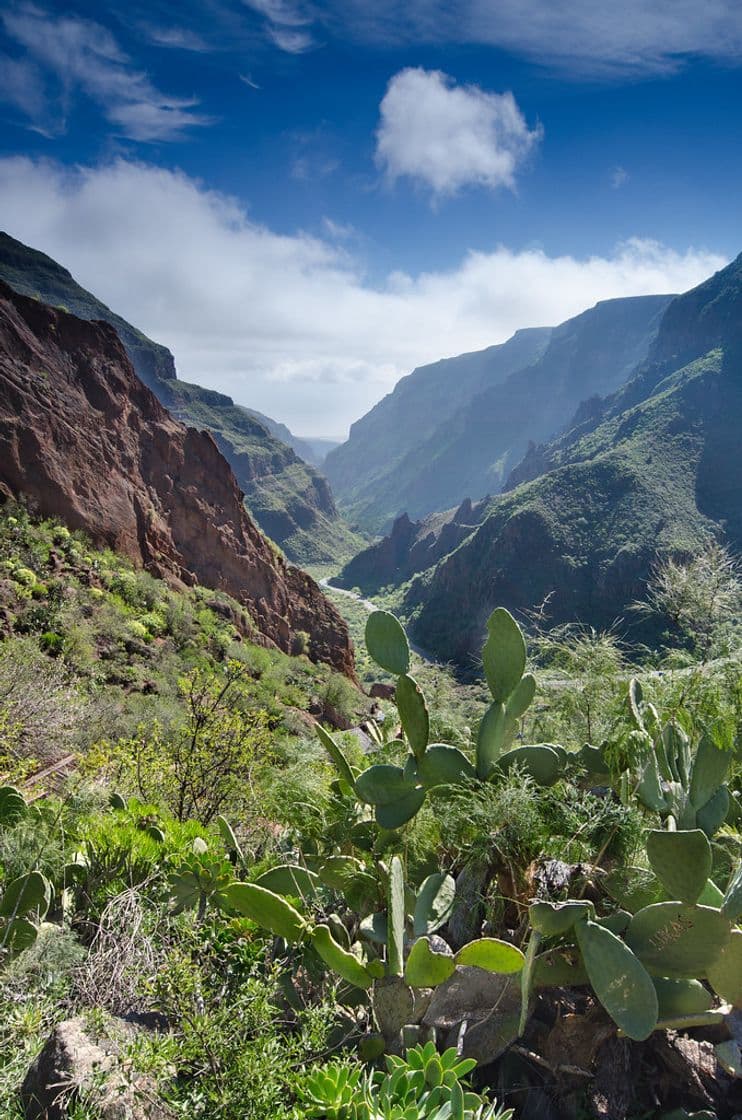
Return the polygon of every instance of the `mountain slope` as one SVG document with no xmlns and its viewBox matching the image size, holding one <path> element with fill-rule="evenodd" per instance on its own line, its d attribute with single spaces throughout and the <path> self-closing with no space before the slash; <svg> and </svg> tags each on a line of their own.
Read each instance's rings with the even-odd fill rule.
<svg viewBox="0 0 742 1120">
<path fill-rule="evenodd" d="M 397 383 L 392 393 L 383 398 L 371 411 L 352 425 L 348 441 L 328 454 L 323 467 L 350 522 L 378 532 L 405 508 L 403 480 L 415 472 L 408 467 L 409 460 L 448 423 L 452 415 L 485 387 L 501 383 L 509 374 L 535 361 L 549 343 L 550 328 L 519 331 L 504 344 L 418 368 Z M 428 509 L 443 508 L 432 504 Z"/>
<path fill-rule="evenodd" d="M 361 538 L 352 532 L 339 514 L 328 482 L 322 474 L 302 460 L 291 448 L 272 435 L 255 413 L 238 405 L 227 395 L 179 380 L 169 382 L 163 396 L 169 410 L 184 423 L 209 430 L 234 472 L 244 493 L 246 506 L 262 530 L 282 547 L 290 559 L 299 563 L 323 563 L 348 557 L 362 544 Z"/>
<path fill-rule="evenodd" d="M 523 352 L 517 365 L 501 376 L 503 359 L 516 351 L 509 344 L 419 370 L 407 380 L 406 432 L 399 431 L 401 452 L 388 468 L 377 469 L 354 493 L 348 515 L 373 529 L 382 528 L 402 510 L 415 519 L 454 506 L 467 497 L 477 500 L 500 491 L 510 471 L 525 453 L 530 442 L 543 441 L 561 429 L 584 398 L 613 392 L 646 355 L 671 296 L 651 296 L 604 301 L 552 330 L 545 341 L 541 332 L 526 339 L 537 344 L 537 351 L 530 356 Z M 439 411 L 436 424 L 426 435 L 411 419 L 421 397 L 427 398 L 433 375 L 446 376 L 450 401 L 458 394 L 460 404 Z M 476 359 L 480 370 L 478 381 L 470 378 L 463 393 L 459 391 L 463 363 Z M 331 478 L 340 452 L 335 452 L 326 463 Z M 336 482 L 336 491 L 342 503 L 348 499 L 342 482 Z M 354 444 L 353 430 L 347 448 Z"/>
<path fill-rule="evenodd" d="M 198 583 L 227 592 L 247 608 L 257 634 L 289 653 L 303 632 L 309 635 L 309 656 L 354 676 L 353 657 L 346 626 L 309 576 L 279 558 L 245 512 L 236 480 L 209 433 L 185 427 L 172 418 L 135 373 L 116 331 L 106 323 L 86 321 L 21 295 L 0 281 L 0 494 L 26 497 L 45 516 L 58 516 L 72 528 L 85 530 L 96 544 L 110 546 L 156 575 L 177 585 Z"/>
<path fill-rule="evenodd" d="M 76 282 L 68 271 L 44 254 L 26 246 L 4 233 L 0 233 L 0 277 L 17 291 L 73 313 L 83 320 L 102 320 L 114 326 L 139 377 L 181 421 L 210 430 L 230 464 L 243 491 L 248 509 L 259 525 L 296 563 L 323 562 L 351 555 L 362 544 L 339 515 L 326 479 L 269 430 L 273 424 L 277 432 L 285 427 L 235 404 L 228 396 L 177 380 L 172 352 L 143 335 Z"/>
<path fill-rule="evenodd" d="M 629 382 L 612 396 L 579 411 L 568 431 L 550 444 L 534 450 L 513 474 L 508 491 L 489 500 L 477 526 L 446 556 L 417 576 L 401 591 L 400 608 L 412 621 L 412 633 L 419 643 L 439 656 L 468 666 L 481 646 L 483 627 L 491 609 L 500 603 L 517 612 L 537 607 L 547 596 L 551 622 L 576 621 L 604 628 L 620 617 L 636 637 L 651 637 L 625 609 L 644 594 L 647 578 L 659 556 L 692 554 L 713 534 L 738 551 L 742 549 L 742 280 L 742 256 L 729 267 L 669 305 L 647 359 Z"/>
</svg>

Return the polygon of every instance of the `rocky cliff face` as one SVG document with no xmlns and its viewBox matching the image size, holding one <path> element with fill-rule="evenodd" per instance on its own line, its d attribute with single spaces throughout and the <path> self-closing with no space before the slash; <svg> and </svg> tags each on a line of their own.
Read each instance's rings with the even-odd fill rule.
<svg viewBox="0 0 742 1120">
<path fill-rule="evenodd" d="M 473 504 L 467 497 L 457 509 L 431 515 L 422 521 L 413 522 L 403 513 L 394 523 L 390 534 L 361 552 L 345 565 L 333 584 L 345 588 L 359 587 L 365 594 L 375 594 L 382 588 L 392 585 L 397 586 L 433 566 L 452 552 L 475 531 L 487 511 L 488 501 Z"/>
<path fill-rule="evenodd" d="M 172 418 L 137 377 L 115 330 L 102 322 L 87 322 L 18 294 L 0 281 L 0 489 L 11 495 L 27 495 L 43 514 L 61 517 L 72 527 L 85 530 L 96 543 L 108 545 L 165 579 L 186 584 L 199 583 L 226 591 L 247 606 L 258 632 L 288 653 L 297 630 L 310 634 L 310 656 L 353 676 L 352 649 L 344 623 L 309 576 L 279 559 L 246 513 L 235 478 L 209 433 L 185 427 Z"/>
<path fill-rule="evenodd" d="M 211 432 L 244 491 L 247 508 L 259 527 L 282 547 L 289 558 L 297 563 L 325 563 L 348 557 L 360 548 L 363 541 L 352 533 L 338 513 L 326 479 L 303 459 L 298 443 L 284 426 L 243 408 L 226 395 L 178 380 L 172 353 L 137 330 L 74 280 L 70 272 L 51 258 L 0 231 L 0 279 L 5 281 L 16 291 L 71 313 L 83 320 L 108 322 L 114 327 L 139 378 L 152 390 L 159 401 L 183 423 Z"/>
</svg>

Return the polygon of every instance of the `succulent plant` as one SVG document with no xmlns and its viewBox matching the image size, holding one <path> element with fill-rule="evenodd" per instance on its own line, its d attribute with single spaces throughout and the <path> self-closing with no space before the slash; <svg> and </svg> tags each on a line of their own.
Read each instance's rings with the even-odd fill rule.
<svg viewBox="0 0 742 1120">
<path fill-rule="evenodd" d="M 493 698 L 480 723 L 474 766 L 460 749 L 445 743 L 429 743 L 430 721 L 426 701 L 420 686 L 409 673 L 410 648 L 402 625 L 387 611 L 372 611 L 366 623 L 366 645 L 371 656 L 382 668 L 397 675 L 395 696 L 398 712 L 410 752 L 404 766 L 377 763 L 359 774 L 354 772 L 339 745 L 325 729 L 318 726 L 318 734 L 347 787 L 364 803 L 373 807 L 377 824 L 383 829 L 394 830 L 413 818 L 422 806 L 428 791 L 439 786 L 476 779 L 486 780 L 518 763 L 538 784 L 552 785 L 565 769 L 566 751 L 552 743 L 511 747 L 519 722 L 534 698 L 537 683 L 532 675 L 525 675 L 526 649 L 522 632 L 507 610 L 497 607 L 488 620 L 488 634 L 483 653 L 484 672 Z"/>
<path fill-rule="evenodd" d="M 52 899 L 52 885 L 39 870 L 33 870 L 4 884 L 0 896 L 0 965 L 30 946 L 36 940 L 39 922 L 47 915 Z M 0 788 L 0 828 L 12 827 L 29 811 L 25 799 L 15 787 L 4 786 Z"/>
</svg>

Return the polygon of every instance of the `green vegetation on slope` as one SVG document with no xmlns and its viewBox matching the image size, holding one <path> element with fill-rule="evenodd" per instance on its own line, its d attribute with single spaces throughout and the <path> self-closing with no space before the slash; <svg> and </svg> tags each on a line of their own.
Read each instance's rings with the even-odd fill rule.
<svg viewBox="0 0 742 1120">
<path fill-rule="evenodd" d="M 353 560 L 340 576 L 345 584 L 373 590 L 396 583 L 393 601 L 410 622 L 415 639 L 436 656 L 449 658 L 468 670 L 479 647 L 486 618 L 494 605 L 501 602 L 524 617 L 542 608 L 551 625 L 577 622 L 599 628 L 617 626 L 635 641 L 655 642 L 657 620 L 630 610 L 632 602 L 643 599 L 655 565 L 666 557 L 700 554 L 711 540 L 720 539 L 738 554 L 742 546 L 742 464 L 738 434 L 742 413 L 741 352 L 737 328 L 742 310 L 742 258 L 687 295 L 671 304 L 648 358 L 625 385 L 611 397 L 580 408 L 564 434 L 544 446 L 533 448 L 511 476 L 505 490 L 469 519 L 456 512 L 407 527 L 405 541 L 398 524 L 391 536 Z"/>
<path fill-rule="evenodd" d="M 26 938 L 0 966 L 0 1110 L 20 1120 L 18 1092 L 25 1070 L 54 1024 L 73 1015 L 89 1037 L 114 1040 L 119 1093 L 134 1083 L 157 1114 L 238 1120 L 495 1120 L 542 1114 L 547 1070 L 549 1115 L 663 1120 L 671 1109 L 707 1109 L 726 1120 L 740 1108 L 739 1084 L 729 1076 L 740 1058 L 729 1011 L 742 1005 L 738 953 L 742 910 L 740 808 L 742 697 L 739 673 L 702 665 L 693 677 L 634 679 L 610 638 L 567 640 L 549 650 L 572 687 L 548 691 L 531 675 L 524 638 L 506 610 L 490 617 L 483 661 L 487 683 L 474 723 L 440 744 L 438 712 L 408 673 L 411 663 L 405 632 L 391 615 L 376 611 L 366 625 L 367 655 L 397 679 L 396 704 L 373 734 L 374 758 L 364 758 L 352 736 L 265 742 L 254 736 L 255 695 L 249 673 L 231 693 L 217 665 L 186 674 L 186 708 L 168 731 L 142 720 L 135 737 L 100 742 L 80 757 L 92 786 L 75 783 L 33 805 L 11 790 L 0 796 L 0 940 L 7 914 L 4 903 L 27 878 L 42 890 L 21 917 Z M 228 789 L 220 819 L 212 816 L 211 788 L 184 813 L 177 795 L 200 764 L 202 746 L 235 743 L 254 752 L 242 780 Z M 7 555 L 22 586 L 34 586 L 21 572 L 60 527 L 27 525 L 20 516 L 22 552 Z M 101 1069 L 70 1096 L 75 1120 L 94 1120 L 108 1075 Z M 707 1077 L 700 1080 L 690 1045 L 669 1049 L 688 1032 L 701 1046 Z M 615 1079 L 616 1053 L 632 1056 L 634 1077 Z M 101 784 L 112 777 L 120 784 L 111 797 Z M 584 715 L 596 739 L 584 746 Z"/>
<path fill-rule="evenodd" d="M 226 594 L 199 587 L 177 592 L 110 551 L 95 550 L 80 532 L 70 534 L 62 524 L 32 519 L 22 506 L 7 505 L 0 510 L 0 736 L 5 732 L 5 758 L 0 750 L 0 771 L 53 763 L 71 751 L 89 749 L 96 736 L 133 736 L 141 720 L 170 726 L 187 708 L 180 682 L 190 672 L 223 674 L 231 662 L 250 680 L 252 705 L 265 713 L 272 736 L 288 740 L 311 725 L 313 715 L 345 722 L 364 709 L 364 699 L 344 677 L 302 655 L 291 657 L 263 646 L 256 630 L 254 642 L 240 637 L 240 630 L 251 628 L 243 607 Z M 69 702 L 69 726 L 47 723 L 51 710 Z M 2 706 L 7 699 L 13 712 L 2 725 Z M 296 655 L 303 653 L 298 635 Z M 49 703 L 40 704 L 47 690 Z"/>
</svg>

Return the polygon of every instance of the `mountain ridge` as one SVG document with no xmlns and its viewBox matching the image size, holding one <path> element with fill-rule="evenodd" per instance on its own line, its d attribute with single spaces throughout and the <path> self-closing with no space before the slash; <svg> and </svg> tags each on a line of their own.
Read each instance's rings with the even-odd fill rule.
<svg viewBox="0 0 742 1120">
<path fill-rule="evenodd" d="M 488 499 L 477 513 L 479 523 L 458 538 L 453 548 L 423 569 L 413 561 L 433 527 L 424 521 L 406 532 L 414 546 L 394 557 L 401 579 L 394 601 L 420 644 L 440 658 L 471 666 L 480 647 L 486 617 L 497 604 L 524 616 L 546 600 L 551 624 L 575 622 L 604 629 L 622 618 L 621 629 L 636 640 L 653 640 L 650 621 L 627 613 L 630 603 L 644 596 L 647 581 L 658 559 L 693 555 L 711 539 L 722 540 L 738 553 L 742 548 L 742 450 L 739 435 L 742 414 L 742 257 L 667 306 L 648 354 L 625 384 L 605 399 L 584 401 L 559 437 L 530 451 L 510 476 L 505 491 Z M 366 590 L 379 571 L 370 548 L 346 566 L 341 576 Z M 456 519 L 454 511 L 437 517 L 434 535 L 439 541 Z M 375 546 L 379 557 L 389 548 L 388 540 Z"/>
<path fill-rule="evenodd" d="M 342 521 L 325 478 L 269 429 L 272 424 L 276 430 L 285 427 L 240 405 L 225 394 L 179 380 L 171 351 L 144 335 L 75 281 L 70 271 L 47 255 L 0 231 L 0 277 L 22 294 L 65 309 L 88 321 L 102 320 L 111 324 L 120 336 L 138 376 L 168 409 L 186 424 L 198 425 L 211 431 L 238 478 L 249 510 L 261 528 L 285 550 L 290 559 L 299 563 L 324 562 L 353 554 L 361 542 Z"/>
<path fill-rule="evenodd" d="M 383 529 L 403 511 L 415 520 L 459 504 L 466 496 L 475 501 L 501 490 L 511 469 L 519 462 L 531 442 L 543 441 L 563 428 L 585 396 L 612 392 L 647 354 L 660 318 L 672 297 L 659 295 L 605 300 L 543 333 L 518 332 L 508 343 L 418 370 L 407 380 L 408 412 L 413 413 L 420 398 L 431 394 L 428 384 L 437 371 L 448 370 L 450 408 L 429 431 L 416 425 L 401 454 L 387 456 L 381 469 L 367 469 L 362 485 L 354 488 L 350 468 L 334 483 L 342 509 L 369 529 Z M 328 457 L 327 470 L 332 480 L 338 459 L 343 463 L 357 442 L 352 429 L 345 456 L 338 450 Z M 479 378 L 462 385 L 461 374 L 466 364 L 479 364 Z M 363 446 L 356 446 L 357 470 L 366 465 Z M 529 339 L 538 343 L 530 355 L 521 346 Z M 363 420 L 373 428 L 374 409 Z M 377 436 L 382 456 L 386 447 L 382 438 Z"/>
</svg>

